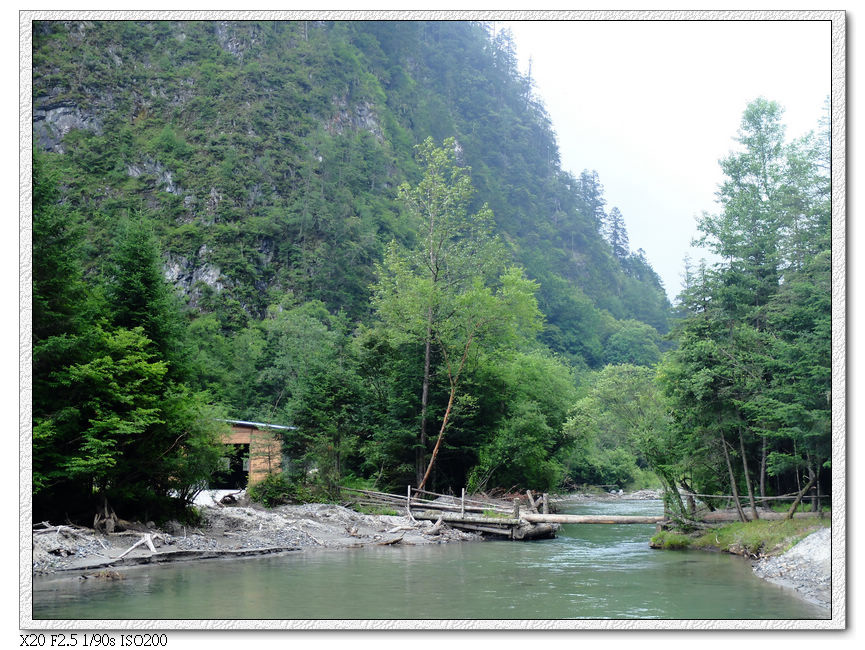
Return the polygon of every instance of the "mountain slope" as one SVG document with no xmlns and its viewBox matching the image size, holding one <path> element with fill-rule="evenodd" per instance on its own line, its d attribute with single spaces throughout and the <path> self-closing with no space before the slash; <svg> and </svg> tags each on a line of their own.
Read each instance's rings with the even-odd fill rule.
<svg viewBox="0 0 865 650">
<path fill-rule="evenodd" d="M 396 202 L 396 189 L 402 181 L 416 182 L 419 173 L 412 158 L 413 145 L 427 138 L 457 137 L 460 160 L 471 167 L 477 206 L 488 202 L 511 255 L 541 284 L 540 304 L 548 320 L 542 341 L 578 365 L 598 366 L 604 362 L 606 341 L 629 319 L 641 320 L 666 333 L 669 304 L 656 274 L 640 255 L 617 256 L 602 235 L 605 215 L 596 176 L 574 177 L 561 169 L 553 128 L 528 79 L 519 74 L 508 33 L 491 36 L 483 24 L 463 22 L 117 22 L 35 23 L 33 55 L 34 145 L 49 152 L 48 164 L 62 173 L 64 200 L 77 209 L 87 230 L 91 273 L 98 273 L 120 214 L 151 222 L 163 248 L 164 273 L 188 300 L 192 315 L 213 312 L 224 331 L 237 331 L 277 302 L 320 300 L 334 313 L 342 309 L 353 321 L 367 318 L 375 265 L 390 239 L 410 245 L 416 232 Z"/>
</svg>

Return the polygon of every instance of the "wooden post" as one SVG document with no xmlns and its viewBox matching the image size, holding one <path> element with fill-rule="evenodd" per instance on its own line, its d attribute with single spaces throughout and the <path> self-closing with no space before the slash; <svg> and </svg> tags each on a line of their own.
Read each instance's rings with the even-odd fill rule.
<svg viewBox="0 0 865 650">
<path fill-rule="evenodd" d="M 549 514 L 549 506 L 548 495 L 547 493 L 543 493 L 542 498 L 542 513 L 545 514 Z"/>
<path fill-rule="evenodd" d="M 462 488 L 461 497 L 461 505 L 460 512 L 461 516 L 465 516 L 465 488 Z"/>
<path fill-rule="evenodd" d="M 407 487 L 407 494 L 406 509 L 408 518 L 413 522 L 417 524 L 417 521 L 413 515 L 410 508 L 411 504 L 411 488 L 410 483 Z"/>
<path fill-rule="evenodd" d="M 520 517 L 519 513 L 520 509 L 519 504 L 519 500 L 515 498 L 513 502 L 513 515 L 514 519 L 519 519 Z"/>
</svg>

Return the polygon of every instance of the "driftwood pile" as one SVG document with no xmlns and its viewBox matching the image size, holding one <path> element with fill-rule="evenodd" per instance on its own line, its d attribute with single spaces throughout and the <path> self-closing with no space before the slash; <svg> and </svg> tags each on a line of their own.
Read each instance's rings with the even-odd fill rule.
<svg viewBox="0 0 865 650">
<path fill-rule="evenodd" d="M 348 504 L 368 507 L 389 508 L 406 514 L 412 521 L 427 520 L 435 522 L 434 531 L 445 525 L 465 530 L 520 540 L 554 536 L 559 527 L 558 523 L 545 521 L 531 522 L 523 516 L 528 513 L 549 514 L 549 500 L 546 494 L 536 499 L 529 490 L 526 494 L 527 508 L 521 512 L 521 500 L 515 498 L 512 505 L 466 497 L 465 491 L 458 497 L 413 488 L 409 486 L 405 496 L 365 490 L 341 488 Z"/>
</svg>

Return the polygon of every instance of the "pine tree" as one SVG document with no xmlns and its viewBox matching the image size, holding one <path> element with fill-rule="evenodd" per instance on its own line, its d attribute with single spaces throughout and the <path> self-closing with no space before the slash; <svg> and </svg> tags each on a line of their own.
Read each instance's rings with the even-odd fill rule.
<svg viewBox="0 0 865 650">
<path fill-rule="evenodd" d="M 828 454 L 829 327 L 828 222 L 828 202 L 821 204 L 817 197 L 828 197 L 823 179 L 816 172 L 821 148 L 807 147 L 801 142 L 785 146 L 780 106 L 760 98 L 746 107 L 738 139 L 742 148 L 720 162 L 726 178 L 719 191 L 720 215 L 704 215 L 699 226 L 704 234 L 700 242 L 722 258 L 711 270 L 702 265 L 699 273 L 690 273 L 688 286 L 680 301 L 687 315 L 677 328 L 678 349 L 670 354 L 667 385 L 680 431 L 703 431 L 720 451 L 733 495 L 744 485 L 755 517 L 755 482 L 764 495 L 766 473 L 779 476 L 795 472 L 793 486 L 799 485 L 798 472 L 806 469 L 808 484 L 812 484 Z"/>
<path fill-rule="evenodd" d="M 610 212 L 606 224 L 606 234 L 614 255 L 620 262 L 629 256 L 629 240 L 625 223 L 621 213 L 617 207 L 613 207 Z"/>
</svg>

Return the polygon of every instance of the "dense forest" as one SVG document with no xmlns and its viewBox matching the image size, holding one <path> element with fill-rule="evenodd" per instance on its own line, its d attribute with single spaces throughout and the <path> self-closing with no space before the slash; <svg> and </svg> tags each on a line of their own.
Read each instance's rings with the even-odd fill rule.
<svg viewBox="0 0 865 650">
<path fill-rule="evenodd" d="M 719 194 L 721 213 L 701 219 L 702 244 L 724 262 L 686 269 L 686 287 L 674 308 L 641 250 L 631 251 L 623 214 L 608 203 L 598 174 L 586 169 L 577 178 L 561 168 L 554 130 L 529 77 L 519 73 L 511 35 L 479 22 L 155 22 L 34 22 L 33 31 L 33 516 L 84 516 L 105 499 L 130 516 L 177 516 L 219 469 L 226 418 L 294 425 L 284 436 L 284 472 L 266 483 L 273 496 L 326 499 L 340 483 L 398 489 L 410 483 L 439 489 L 554 488 L 583 483 L 668 487 L 717 492 L 776 493 L 828 483 L 830 340 L 828 146 L 825 132 L 786 144 L 778 105 L 760 99 L 747 108 L 739 137 L 743 150 L 722 162 L 727 179 Z"/>
</svg>

